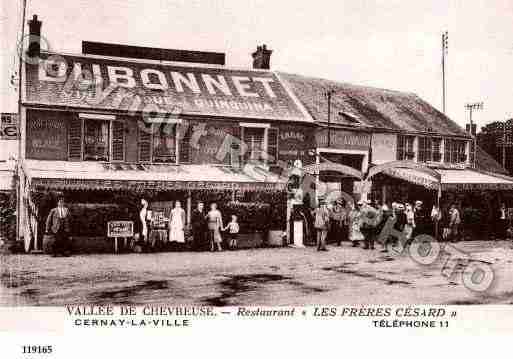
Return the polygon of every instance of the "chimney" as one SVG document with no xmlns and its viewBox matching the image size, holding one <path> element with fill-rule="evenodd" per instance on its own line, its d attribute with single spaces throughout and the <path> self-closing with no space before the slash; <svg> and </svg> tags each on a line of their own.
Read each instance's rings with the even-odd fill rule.
<svg viewBox="0 0 513 359">
<path fill-rule="evenodd" d="M 261 46 L 257 46 L 257 50 L 253 53 L 252 52 L 253 62 L 253 68 L 256 69 L 270 69 L 270 57 L 272 53 L 272 50 L 267 49 L 265 44 Z"/>
<path fill-rule="evenodd" d="M 33 15 L 32 19 L 28 21 L 29 29 L 29 43 L 27 51 L 28 58 L 40 58 L 40 52 L 41 30 L 42 22 L 38 20 L 37 15 Z"/>
</svg>

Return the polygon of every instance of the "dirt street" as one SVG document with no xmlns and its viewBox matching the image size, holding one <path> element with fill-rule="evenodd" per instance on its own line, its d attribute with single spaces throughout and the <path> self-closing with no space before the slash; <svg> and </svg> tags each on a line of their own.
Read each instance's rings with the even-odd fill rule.
<svg viewBox="0 0 513 359">
<path fill-rule="evenodd" d="M 441 269 L 446 260 L 444 256 L 434 264 L 427 266 L 416 263 L 407 255 L 393 255 L 351 247 L 345 242 L 342 247 L 330 246 L 328 252 L 318 252 L 313 248 L 277 248 L 230 251 L 218 253 L 194 253 L 190 252 L 172 253 L 106 255 L 81 255 L 65 258 L 53 258 L 47 255 L 3 255 L 0 259 L 0 306 L 25 305 L 42 305 L 128 303 L 194 304 L 219 306 L 232 305 L 391 304 L 452 304 L 513 303 L 513 247 L 510 242 L 459 242 L 456 247 L 483 263 L 489 263 L 495 275 L 495 282 L 491 289 L 483 293 L 472 292 L 463 285 L 460 279 L 464 265 L 460 263 L 455 268 L 455 273 L 450 279 L 443 275 Z"/>
</svg>

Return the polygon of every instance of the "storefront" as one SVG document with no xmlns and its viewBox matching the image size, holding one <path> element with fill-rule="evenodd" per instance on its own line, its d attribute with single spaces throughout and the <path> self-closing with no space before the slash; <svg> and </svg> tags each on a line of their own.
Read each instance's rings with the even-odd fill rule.
<svg viewBox="0 0 513 359">
<path fill-rule="evenodd" d="M 42 53 L 39 65 L 25 64 L 27 84 L 22 115 L 22 193 L 23 235 L 27 250 L 41 248 L 45 219 L 58 194 L 64 195 L 73 215 L 72 236 L 89 252 L 105 247 L 108 222 L 112 220 L 133 220 L 136 232 L 141 199 L 147 200 L 157 229 L 167 217 L 175 202 L 179 200 L 186 212 L 186 226 L 190 228 L 191 214 L 198 201 L 218 203 L 226 222 L 235 211 L 240 217 L 241 231 L 285 230 L 286 184 L 289 164 L 299 158 L 315 158 L 315 127 L 308 113 L 275 73 L 261 70 L 235 70 L 219 66 L 202 66 L 165 64 L 155 61 L 121 60 L 82 55 L 73 56 Z"/>
</svg>

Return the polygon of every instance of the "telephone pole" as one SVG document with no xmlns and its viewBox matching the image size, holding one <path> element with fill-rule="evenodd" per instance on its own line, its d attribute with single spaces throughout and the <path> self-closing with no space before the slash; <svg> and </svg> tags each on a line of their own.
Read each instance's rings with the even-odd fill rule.
<svg viewBox="0 0 513 359">
<path fill-rule="evenodd" d="M 445 69 L 445 63 L 446 55 L 448 52 L 448 31 L 446 31 L 442 33 L 442 108 L 444 115 L 446 112 L 446 88 Z"/>
<path fill-rule="evenodd" d="M 473 127 L 472 114 L 474 110 L 482 110 L 483 108 L 483 102 L 476 102 L 474 103 L 467 103 L 465 106 L 466 109 L 469 110 L 469 123 L 470 121 L 469 129 L 469 133 L 472 137 L 471 148 L 469 152 L 469 154 L 473 156 L 472 161 L 472 166 L 475 167 L 475 158 L 476 142 L 475 135 L 473 129 Z"/>
</svg>

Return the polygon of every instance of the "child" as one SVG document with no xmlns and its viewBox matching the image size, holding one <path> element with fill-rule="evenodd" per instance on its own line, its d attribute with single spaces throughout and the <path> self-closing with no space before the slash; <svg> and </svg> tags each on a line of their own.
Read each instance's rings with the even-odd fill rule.
<svg viewBox="0 0 513 359">
<path fill-rule="evenodd" d="M 231 220 L 223 230 L 224 231 L 229 230 L 228 237 L 228 248 L 231 249 L 235 249 L 237 246 L 237 236 L 239 232 L 239 225 L 237 222 L 237 216 L 232 214 L 231 219 Z"/>
</svg>

